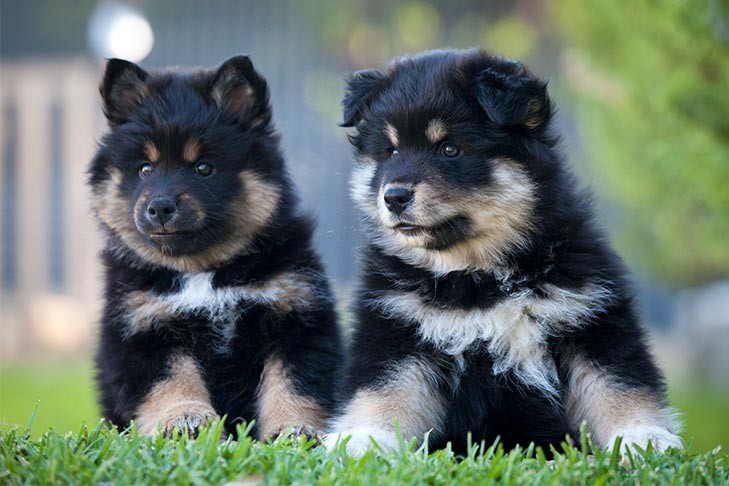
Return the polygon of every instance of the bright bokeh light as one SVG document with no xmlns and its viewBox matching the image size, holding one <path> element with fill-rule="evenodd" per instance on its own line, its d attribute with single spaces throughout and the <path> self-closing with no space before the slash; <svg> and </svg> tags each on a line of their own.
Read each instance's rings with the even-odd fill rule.
<svg viewBox="0 0 729 486">
<path fill-rule="evenodd" d="M 116 57 L 135 62 L 139 62 L 149 55 L 154 44 L 154 36 L 151 26 L 144 16 L 137 10 L 125 4 L 114 2 L 101 2 L 93 13 L 89 22 L 88 31 L 89 44 L 97 55 L 106 58 Z"/>
</svg>

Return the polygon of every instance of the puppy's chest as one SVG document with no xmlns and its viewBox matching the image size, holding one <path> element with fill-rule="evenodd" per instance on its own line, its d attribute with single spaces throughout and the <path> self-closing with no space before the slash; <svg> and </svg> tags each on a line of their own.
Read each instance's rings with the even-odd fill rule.
<svg viewBox="0 0 729 486">
<path fill-rule="evenodd" d="M 125 300 L 126 335 L 130 335 L 146 331 L 155 327 L 179 327 L 180 323 L 203 320 L 212 329 L 220 333 L 222 337 L 229 340 L 235 332 L 236 323 L 254 307 L 276 314 L 286 314 L 302 308 L 312 303 L 314 294 L 311 284 L 304 274 L 282 273 L 260 281 L 243 285 L 223 285 L 219 286 L 214 284 L 215 272 L 206 272 L 180 275 L 176 288 L 166 292 L 157 292 L 153 290 L 136 290 L 128 293 Z"/>
<path fill-rule="evenodd" d="M 487 353 L 492 361 L 491 370 L 493 374 L 511 373 L 522 383 L 553 395 L 557 393 L 558 381 L 556 367 L 550 349 L 550 339 L 578 327 L 586 325 L 590 318 L 603 307 L 608 296 L 607 291 L 599 286 L 588 285 L 580 289 L 565 289 L 547 284 L 537 287 L 513 287 L 501 288 L 487 286 L 480 296 L 472 287 L 463 287 L 460 300 L 457 290 L 442 291 L 440 297 L 433 292 L 390 290 L 375 292 L 376 297 L 371 300 L 370 305 L 389 317 L 413 323 L 420 338 L 445 354 L 453 356 L 456 362 L 463 362 L 464 353 Z"/>
</svg>

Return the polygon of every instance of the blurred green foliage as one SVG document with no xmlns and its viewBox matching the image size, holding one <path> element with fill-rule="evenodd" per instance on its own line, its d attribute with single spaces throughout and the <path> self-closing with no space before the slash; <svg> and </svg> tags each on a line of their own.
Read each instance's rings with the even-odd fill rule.
<svg viewBox="0 0 729 486">
<path fill-rule="evenodd" d="M 317 38 L 320 49 L 337 62 L 327 67 L 321 67 L 307 75 L 305 82 L 305 94 L 308 105 L 334 122 L 340 121 L 339 102 L 342 94 L 344 74 L 355 70 L 383 66 L 396 57 L 418 53 L 424 50 L 450 47 L 455 48 L 483 47 L 495 53 L 536 62 L 544 46 L 543 38 L 549 30 L 547 24 L 534 20 L 547 17 L 543 4 L 536 0 L 523 0 L 512 2 L 469 0 L 455 0 L 440 2 L 416 0 L 404 1 L 376 0 L 343 0 L 336 2 L 313 0 L 299 5 L 302 21 L 319 27 Z M 334 66 L 344 65 L 346 72 Z"/>
<path fill-rule="evenodd" d="M 380 66 L 390 61 L 393 57 L 417 53 L 423 50 L 448 47 L 464 48 L 481 46 L 508 56 L 522 58 L 526 57 L 539 46 L 537 39 L 541 26 L 540 22 L 533 23 L 531 16 L 539 17 L 543 7 L 540 2 L 532 0 L 509 2 L 466 0 L 452 0 L 448 2 L 437 2 L 416 0 L 396 2 L 385 0 L 343 0 L 335 3 L 323 1 L 308 2 L 304 11 L 311 22 L 322 26 L 320 37 L 322 47 L 335 57 L 343 57 L 354 68 Z"/>
<path fill-rule="evenodd" d="M 0 430 L 26 424 L 37 405 L 38 411 L 32 430 L 36 435 L 51 427 L 62 433 L 78 430 L 81 423 L 94 424 L 98 421 L 100 416 L 96 402 L 90 359 L 83 361 L 40 361 L 17 363 L 5 363 L 0 365 Z"/>
<path fill-rule="evenodd" d="M 580 133 L 585 139 L 585 151 L 601 193 L 617 211 L 616 240 L 633 264 L 674 285 L 699 284 L 729 274 L 729 31 L 728 3 L 717 0 L 639 0 L 628 2 L 614 2 L 598 0 L 559 0 L 551 4 L 558 30 L 566 45 L 559 63 L 572 89 L 579 93 L 577 109 Z"/>
</svg>

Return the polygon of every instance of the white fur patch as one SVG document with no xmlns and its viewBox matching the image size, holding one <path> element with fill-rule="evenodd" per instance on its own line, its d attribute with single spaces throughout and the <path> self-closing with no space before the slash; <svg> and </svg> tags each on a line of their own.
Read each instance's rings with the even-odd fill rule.
<svg viewBox="0 0 729 486">
<path fill-rule="evenodd" d="M 683 444 L 681 438 L 677 435 L 672 433 L 667 429 L 661 426 L 635 424 L 622 429 L 610 437 L 607 446 L 612 448 L 618 436 L 622 437 L 621 447 L 621 451 L 624 455 L 627 450 L 636 445 L 645 449 L 650 441 L 655 450 L 659 452 L 663 452 L 669 448 L 683 448 Z"/>
<path fill-rule="evenodd" d="M 360 457 L 373 447 L 372 443 L 370 438 L 374 439 L 379 446 L 384 450 L 395 450 L 399 447 L 397 437 L 394 430 L 371 426 L 359 426 L 349 429 L 324 435 L 323 442 L 328 451 L 334 450 L 337 445 L 346 438 L 349 437 L 346 447 L 347 453 L 351 456 L 356 457 Z"/>
<path fill-rule="evenodd" d="M 376 201 L 371 189 L 371 183 L 377 167 L 376 161 L 368 158 L 360 158 L 357 165 L 353 168 L 350 179 L 350 193 L 352 198 L 366 213 L 370 213 L 373 207 L 376 212 Z"/>
<path fill-rule="evenodd" d="M 336 445 L 348 437 L 347 446 L 347 454 L 354 457 L 362 457 L 368 450 L 372 449 L 372 442 L 370 438 L 374 439 L 383 450 L 396 450 L 398 446 L 397 436 L 393 430 L 389 430 L 378 427 L 373 427 L 363 425 L 356 427 L 324 435 L 324 446 L 330 451 L 335 449 Z"/>
<path fill-rule="evenodd" d="M 159 295 L 151 292 L 132 292 L 128 302 L 127 317 L 129 321 L 128 335 L 142 331 L 162 321 L 176 318 L 191 313 L 202 313 L 212 320 L 225 339 L 230 339 L 234 332 L 235 321 L 241 311 L 240 307 L 241 303 L 264 305 L 281 314 L 308 308 L 316 304 L 321 297 L 317 291 L 316 285 L 311 281 L 311 277 L 302 273 L 286 272 L 277 275 L 264 282 L 253 285 L 213 288 L 212 284 L 214 272 L 185 274 L 182 278 L 182 285 L 179 292 Z"/>
<path fill-rule="evenodd" d="M 536 296 L 532 290 L 524 290 L 487 309 L 468 310 L 441 308 L 424 303 L 421 297 L 415 293 L 397 292 L 387 292 L 368 303 L 391 317 L 418 321 L 418 335 L 447 354 L 458 356 L 475 344 L 482 343 L 494 359 L 493 374 L 500 374 L 511 370 L 524 383 L 537 388 L 552 396 L 556 396 L 558 379 L 555 365 L 547 350 L 547 339 L 550 334 L 566 327 L 579 327 L 585 324 L 586 320 L 600 311 L 611 298 L 610 290 L 598 285 L 587 285 L 580 291 L 568 290 L 549 285 L 544 287 L 547 297 Z"/>
<path fill-rule="evenodd" d="M 325 438 L 325 443 L 330 449 L 340 439 L 352 435 L 347 447 L 349 453 L 356 456 L 362 455 L 371 445 L 368 436 L 372 436 L 382 448 L 394 448 L 398 444 L 395 429 L 395 421 L 399 424 L 402 437 L 407 441 L 414 437 L 421 441 L 429 430 L 435 437 L 443 432 L 443 420 L 446 404 L 437 384 L 445 378 L 430 364 L 413 358 L 394 365 L 385 379 L 386 384 L 374 389 L 360 389 L 348 403 L 343 414 L 333 420 L 330 428 L 334 432 Z"/>
</svg>

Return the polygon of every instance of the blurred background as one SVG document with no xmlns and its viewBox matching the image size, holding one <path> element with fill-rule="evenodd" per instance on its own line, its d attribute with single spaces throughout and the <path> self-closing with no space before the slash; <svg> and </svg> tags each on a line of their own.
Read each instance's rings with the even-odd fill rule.
<svg viewBox="0 0 729 486">
<path fill-rule="evenodd" d="M 123 57 L 147 67 L 167 65 L 214 65 L 238 53 L 248 53 L 270 83 L 276 120 L 290 167 L 306 207 L 318 215 L 317 241 L 345 312 L 355 270 L 359 220 L 346 194 L 351 157 L 344 130 L 337 127 L 344 76 L 355 69 L 382 65 L 394 57 L 431 48 L 477 46 L 524 61 L 550 82 L 566 153 L 585 184 L 596 191 L 601 222 L 635 273 L 642 311 L 658 357 L 667 374 L 672 403 L 684 413 L 685 436 L 696 452 L 729 445 L 729 6 L 725 0 L 643 0 L 608 2 L 601 0 L 432 1 L 352 0 L 271 0 L 264 2 L 224 0 L 1 0 L 0 19 L 0 430 L 27 422 L 38 403 L 33 432 L 37 435 L 50 425 L 64 432 L 98 420 L 90 360 L 94 346 L 100 294 L 99 240 L 89 208 L 84 171 L 104 126 L 97 89 L 104 57 Z"/>
</svg>

